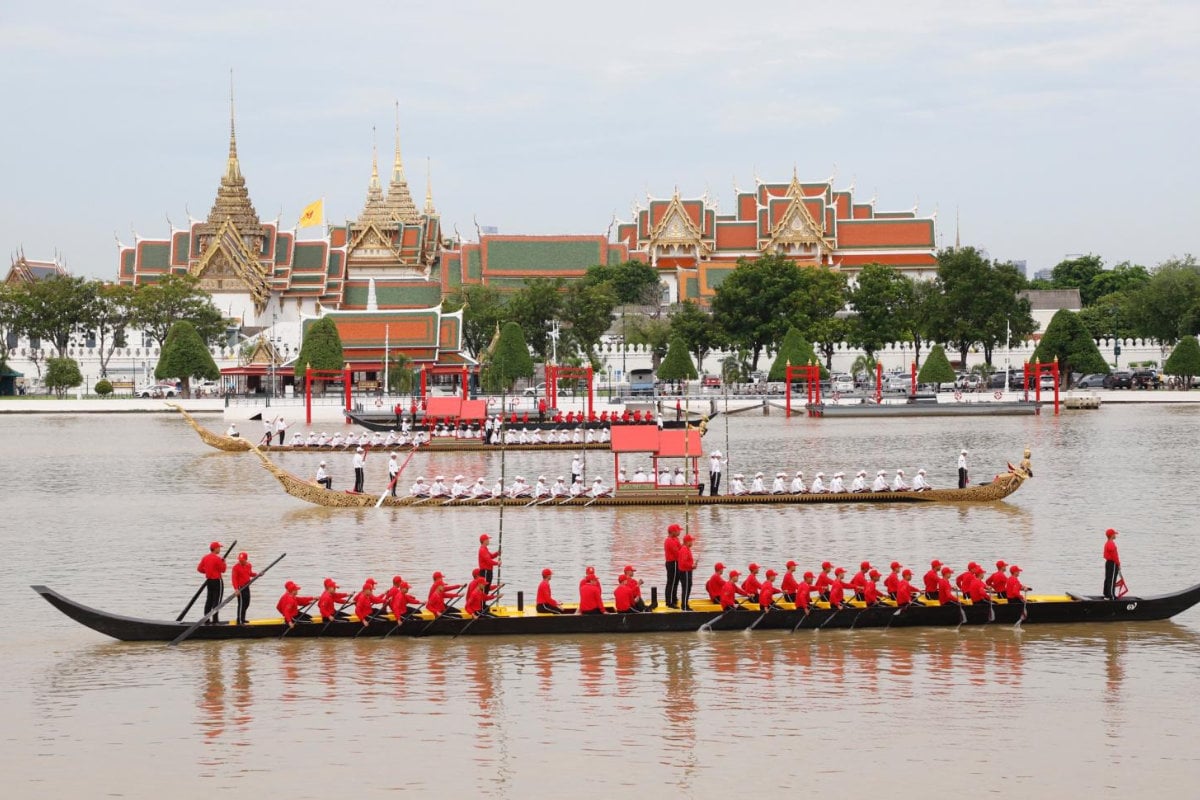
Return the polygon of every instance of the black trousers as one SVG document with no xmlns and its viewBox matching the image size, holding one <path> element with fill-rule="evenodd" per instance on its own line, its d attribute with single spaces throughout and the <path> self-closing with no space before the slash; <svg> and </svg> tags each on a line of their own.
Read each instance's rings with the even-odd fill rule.
<svg viewBox="0 0 1200 800">
<path fill-rule="evenodd" d="M 205 587 L 207 592 L 204 610 L 205 615 L 217 608 L 221 603 L 223 591 L 223 581 L 219 578 L 211 578 L 205 580 Z M 215 623 L 219 621 L 218 615 L 214 615 L 211 621 Z"/>
<path fill-rule="evenodd" d="M 722 473 L 718 471 L 719 472 L 710 472 L 710 496 L 717 496 L 721 480 Z"/>
<path fill-rule="evenodd" d="M 331 489 L 332 482 L 332 478 L 328 477 L 323 478 L 316 481 L 327 489 Z"/>
<path fill-rule="evenodd" d="M 365 478 L 365 470 L 361 467 L 355 467 L 355 480 L 354 491 L 360 493 L 363 491 Z"/>
<path fill-rule="evenodd" d="M 1116 562 L 1105 560 L 1105 574 L 1103 590 L 1103 597 L 1110 599 L 1115 599 L 1116 595 L 1116 584 L 1120 576 L 1120 570 L 1119 566 Z"/>
<path fill-rule="evenodd" d="M 666 599 L 666 603 L 668 607 L 675 607 L 678 603 L 679 574 L 677 567 L 677 561 L 665 561 L 666 577 L 666 584 L 664 592 Z"/>
<path fill-rule="evenodd" d="M 561 614 L 565 613 L 561 607 L 538 603 L 536 607 L 537 613 L 554 614 Z"/>
<path fill-rule="evenodd" d="M 398 473 L 390 476 L 389 481 L 391 484 L 391 496 L 396 497 L 396 485 L 398 482 Z"/>
<path fill-rule="evenodd" d="M 278 444 L 282 446 L 284 443 L 285 431 L 282 430 L 277 432 L 278 434 Z"/>
<path fill-rule="evenodd" d="M 678 571 L 678 579 L 681 597 L 681 607 L 685 610 L 690 610 L 690 598 L 693 582 L 693 571 L 689 570 L 685 571 Z"/>
<path fill-rule="evenodd" d="M 958 468 L 958 488 L 961 489 L 966 488 L 968 484 L 968 471 L 964 468 Z"/>
<path fill-rule="evenodd" d="M 237 601 L 237 618 L 238 624 L 246 624 L 246 614 L 251 600 L 250 589 L 247 585 L 240 590 L 239 589 Z"/>
</svg>

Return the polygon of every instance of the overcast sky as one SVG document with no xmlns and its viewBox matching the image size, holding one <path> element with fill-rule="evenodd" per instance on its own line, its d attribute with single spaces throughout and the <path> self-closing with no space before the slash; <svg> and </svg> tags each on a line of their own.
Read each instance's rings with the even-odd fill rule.
<svg viewBox="0 0 1200 800">
<path fill-rule="evenodd" d="M 0 243 L 33 259 L 62 254 L 75 274 L 116 278 L 116 238 L 166 237 L 169 224 L 207 216 L 226 159 L 230 68 L 234 69 L 239 155 L 259 216 L 293 226 L 304 204 L 324 196 L 330 222 L 358 215 L 365 199 L 375 127 L 384 177 L 391 161 L 395 100 L 400 102 L 402 149 L 415 200 L 422 204 L 427 158 L 445 231 L 474 239 L 473 217 L 508 234 L 601 233 L 647 196 L 711 194 L 725 213 L 733 210 L 733 187 L 788 180 L 794 167 L 803 181 L 828 179 L 885 209 L 938 213 L 938 245 L 953 245 L 958 212 L 963 243 L 984 247 L 994 259 L 1028 259 L 1031 272 L 1076 253 L 1098 253 L 1109 266 L 1128 259 L 1149 266 L 1197 248 L 1200 4 L 1180 2 L 690 2 L 174 3 L 126 1 L 117 3 L 9 3 L 0 10 L 3 179 Z"/>
</svg>

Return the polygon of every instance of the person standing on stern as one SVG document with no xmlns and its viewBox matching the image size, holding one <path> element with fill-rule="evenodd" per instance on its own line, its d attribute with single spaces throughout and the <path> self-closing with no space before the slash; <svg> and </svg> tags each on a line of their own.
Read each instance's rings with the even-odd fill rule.
<svg viewBox="0 0 1200 800">
<path fill-rule="evenodd" d="M 1105 573 L 1103 591 L 1103 597 L 1107 599 L 1115 599 L 1117 595 L 1117 587 L 1121 577 L 1120 561 L 1116 541 L 1118 531 L 1109 527 L 1106 531 L 1106 540 L 1103 551 L 1103 555 L 1105 563 Z"/>
<path fill-rule="evenodd" d="M 205 576 L 206 600 L 204 610 L 206 616 L 220 605 L 223 592 L 223 575 L 226 570 L 226 561 L 220 556 L 221 543 L 213 540 L 210 544 L 209 553 L 202 557 L 197 567 L 197 571 Z M 215 615 L 209 620 L 209 624 L 219 624 L 219 615 Z"/>
</svg>

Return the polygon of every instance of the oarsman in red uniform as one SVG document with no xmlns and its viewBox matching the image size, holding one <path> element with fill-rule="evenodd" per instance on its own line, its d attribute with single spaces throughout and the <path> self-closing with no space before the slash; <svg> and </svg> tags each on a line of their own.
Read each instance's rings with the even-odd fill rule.
<svg viewBox="0 0 1200 800">
<path fill-rule="evenodd" d="M 1103 592 L 1103 597 L 1109 599 L 1115 599 L 1117 595 L 1117 585 L 1121 576 L 1119 555 L 1116 540 L 1118 533 L 1115 529 L 1109 528 L 1106 532 L 1106 540 L 1103 551 L 1103 556 L 1105 563 L 1105 574 Z"/>
<path fill-rule="evenodd" d="M 786 564 L 786 570 L 780 586 L 782 599 L 787 602 L 795 603 L 799 585 L 796 580 L 795 575 L 797 564 L 794 560 L 789 560 Z"/>
<path fill-rule="evenodd" d="M 1008 580 L 1008 575 L 1006 572 L 1007 563 L 1001 559 L 996 562 L 996 572 L 987 578 L 986 584 L 997 597 L 1001 597 L 1005 596 Z"/>
<path fill-rule="evenodd" d="M 880 600 L 880 593 L 876 582 L 880 579 L 880 572 L 876 569 L 871 569 L 862 590 L 862 599 L 868 607 L 878 604 Z"/>
<path fill-rule="evenodd" d="M 221 603 L 223 591 L 223 585 L 222 576 L 226 570 L 226 561 L 220 556 L 221 542 L 213 541 L 210 545 L 209 553 L 202 557 L 197 567 L 197 571 L 205 576 L 206 600 L 204 610 L 205 615 L 217 608 Z M 214 614 L 207 624 L 219 624 L 219 615 Z"/>
<path fill-rule="evenodd" d="M 724 587 L 726 580 L 723 574 L 725 568 L 723 563 L 717 562 L 714 566 L 714 573 L 708 580 L 705 586 L 706 592 L 711 602 L 716 603 L 720 602 L 721 591 Z"/>
<path fill-rule="evenodd" d="M 834 577 L 830 585 L 828 596 L 828 601 L 831 608 L 835 609 L 842 608 L 845 604 L 845 593 L 848 586 L 844 579 L 846 570 L 842 567 L 837 567 L 834 571 Z"/>
<path fill-rule="evenodd" d="M 1005 596 L 1009 602 L 1024 602 L 1023 592 L 1030 588 L 1024 585 L 1020 578 L 1021 568 L 1015 564 L 1010 567 L 1010 576 L 1007 582 Z"/>
<path fill-rule="evenodd" d="M 247 612 L 250 601 L 250 589 L 248 584 L 258 573 L 254 572 L 245 551 L 238 554 L 238 559 L 231 571 L 231 581 L 233 589 L 238 596 L 237 603 L 237 619 L 236 624 L 245 625 Z"/>
<path fill-rule="evenodd" d="M 931 563 L 931 569 L 925 573 L 924 578 L 925 593 L 927 598 L 933 600 L 938 599 L 938 594 L 939 576 L 938 571 L 942 566 L 940 560 L 934 559 Z"/>
<path fill-rule="evenodd" d="M 580 600 L 578 610 L 580 614 L 602 614 L 606 613 L 602 595 L 600 585 L 594 574 L 585 577 L 580 586 Z"/>
<path fill-rule="evenodd" d="M 719 599 L 722 610 L 727 611 L 738 605 L 737 595 L 746 595 L 738 585 L 737 580 L 740 575 L 739 570 L 730 570 L 729 577 L 722 588 Z"/>
<path fill-rule="evenodd" d="M 582 592 L 584 584 L 590 581 L 595 581 L 598 591 L 602 592 L 602 588 L 595 574 L 595 569 L 592 565 L 585 568 L 585 576 L 580 582 L 580 591 Z"/>
<path fill-rule="evenodd" d="M 398 575 L 393 577 L 393 586 L 384 594 L 385 604 L 398 622 L 404 617 L 410 617 L 418 613 L 418 599 L 407 592 L 411 586 Z"/>
<path fill-rule="evenodd" d="M 633 593 L 631 582 L 624 573 L 618 576 L 618 584 L 614 591 L 613 597 L 614 601 L 614 610 L 619 613 L 630 613 L 638 611 L 633 606 Z"/>
<path fill-rule="evenodd" d="M 989 594 L 987 585 L 983 579 L 983 572 L 981 568 L 964 581 L 966 585 L 964 591 L 964 596 L 971 601 L 972 605 L 980 605 L 991 604 L 991 600 Z"/>
<path fill-rule="evenodd" d="M 485 533 L 479 536 L 480 546 L 478 553 L 478 568 L 480 572 L 480 576 L 484 579 L 489 587 L 493 585 L 494 568 L 500 565 L 499 557 L 501 553 L 499 549 L 495 552 L 489 551 L 488 544 L 490 536 Z"/>
<path fill-rule="evenodd" d="M 912 570 L 907 568 L 902 571 L 900 580 L 896 582 L 896 590 L 895 599 L 898 606 L 903 607 L 913 603 L 918 594 L 918 589 L 910 582 L 913 575 Z"/>
<path fill-rule="evenodd" d="M 635 409 L 633 413 L 633 423 L 637 424 L 642 422 L 642 413 L 640 409 Z"/>
<path fill-rule="evenodd" d="M 488 592 L 489 584 L 482 578 L 475 582 L 472 588 L 468 591 L 463 611 L 469 617 L 482 616 L 492 616 L 486 604 L 491 601 L 496 599 L 496 594 Z"/>
<path fill-rule="evenodd" d="M 941 576 L 938 581 L 937 587 L 937 598 L 941 605 L 960 604 L 955 594 L 955 590 L 950 579 L 953 573 L 951 566 L 943 566 L 941 569 Z"/>
<path fill-rule="evenodd" d="M 631 605 L 634 611 L 642 612 L 651 610 L 647 605 L 644 600 L 641 589 L 643 581 L 635 577 L 636 569 L 631 565 L 626 565 L 623 571 L 623 575 L 629 588 L 630 600 Z"/>
<path fill-rule="evenodd" d="M 328 622 L 338 619 L 347 619 L 348 615 L 337 610 L 337 607 L 347 602 L 349 594 L 337 592 L 338 585 L 332 578 L 324 578 L 324 590 L 320 596 L 317 603 L 318 610 L 323 621 Z"/>
<path fill-rule="evenodd" d="M 551 569 L 546 568 L 542 570 L 542 580 L 538 587 L 536 599 L 536 609 L 538 613 L 559 614 L 563 614 L 564 610 L 560 603 L 553 598 L 550 581 L 553 573 Z"/>
<path fill-rule="evenodd" d="M 828 600 L 829 589 L 832 584 L 833 578 L 831 572 L 833 568 L 833 563 L 826 561 L 821 564 L 821 572 L 816 579 L 815 588 L 821 600 Z"/>
<path fill-rule="evenodd" d="M 769 569 L 765 572 L 765 581 L 760 585 L 757 599 L 761 610 L 765 611 L 769 608 L 774 606 L 774 596 L 780 592 L 774 585 L 773 581 L 777 575 L 776 571 Z"/>
<path fill-rule="evenodd" d="M 805 610 L 806 612 L 810 609 L 811 594 L 817 590 L 813 582 L 814 576 L 811 571 L 806 571 L 796 593 L 795 602 L 796 608 Z"/>
<path fill-rule="evenodd" d="M 757 598 L 761 583 L 758 577 L 759 566 L 756 562 L 748 565 L 749 574 L 740 587 L 741 593 L 752 600 Z"/>
<path fill-rule="evenodd" d="M 691 546 L 695 538 L 690 535 L 685 535 L 682 544 L 679 549 L 677 565 L 681 600 L 681 609 L 685 611 L 691 611 L 690 602 L 690 597 L 693 585 L 693 580 L 696 563 Z"/>
<path fill-rule="evenodd" d="M 864 599 L 864 591 L 867 580 L 868 571 L 872 568 L 869 561 L 862 561 L 860 565 L 860 569 L 849 582 L 849 586 L 854 592 L 856 598 L 860 600 Z"/>
<path fill-rule="evenodd" d="M 621 416 L 621 421 L 624 423 L 629 423 L 631 416 L 631 414 L 628 408 L 625 408 Z"/>
<path fill-rule="evenodd" d="M 443 575 L 440 571 L 435 571 L 432 577 L 432 583 L 426 603 L 426 609 L 432 613 L 435 618 L 443 615 L 450 616 L 459 616 L 458 610 L 448 605 L 449 601 L 455 598 L 453 593 L 462 587 L 462 585 L 450 584 L 446 583 Z"/>
<path fill-rule="evenodd" d="M 968 586 L 973 580 L 976 571 L 979 565 L 974 561 L 968 563 L 968 567 L 955 578 L 955 585 L 959 592 L 960 596 L 966 594 Z"/>
<path fill-rule="evenodd" d="M 890 566 L 891 570 L 888 576 L 884 578 L 884 586 L 890 599 L 896 599 L 897 587 L 901 579 L 900 572 L 902 565 L 897 561 L 893 561 Z"/>
<path fill-rule="evenodd" d="M 664 591 L 666 605 L 670 608 L 678 608 L 678 555 L 681 544 L 679 535 L 682 529 L 678 524 L 670 524 L 667 530 L 667 535 L 664 541 L 664 552 L 666 575 L 666 585 Z"/>
<path fill-rule="evenodd" d="M 285 592 L 277 603 L 277 609 L 290 629 L 297 622 L 311 622 L 311 616 L 307 613 L 300 610 L 301 606 L 306 606 L 313 602 L 314 598 L 299 595 L 300 586 L 289 580 L 285 584 Z"/>
<path fill-rule="evenodd" d="M 374 619 L 378 618 L 379 611 L 375 606 L 386 599 L 382 596 L 377 596 L 373 593 L 377 583 L 374 578 L 367 578 L 364 583 L 362 588 L 355 597 L 355 611 L 362 625 L 366 626 Z"/>
</svg>

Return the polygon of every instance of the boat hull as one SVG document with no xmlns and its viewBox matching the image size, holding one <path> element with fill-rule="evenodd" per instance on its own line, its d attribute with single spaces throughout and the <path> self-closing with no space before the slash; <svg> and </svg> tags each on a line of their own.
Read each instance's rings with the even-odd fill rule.
<svg viewBox="0 0 1200 800">
<path fill-rule="evenodd" d="M 1033 415 L 1039 413 L 1039 403 L 1020 401 L 998 402 L 942 403 L 931 402 L 899 403 L 810 404 L 805 407 L 813 417 L 890 417 L 913 416 L 996 416 Z"/>
<path fill-rule="evenodd" d="M 425 614 L 403 622 L 399 627 L 390 618 L 364 627 L 356 621 L 298 623 L 287 634 L 288 638 L 332 638 L 400 636 L 514 636 L 694 632 L 709 624 L 714 631 L 755 630 L 795 630 L 942 627 L 1032 624 L 1117 623 L 1149 622 L 1168 619 L 1200 603 L 1200 583 L 1177 593 L 1144 598 L 1128 596 L 1117 600 L 1063 596 L 1029 597 L 1027 604 L 997 602 L 991 615 L 986 605 L 948 606 L 914 604 L 903 609 L 888 604 L 869 608 L 858 606 L 838 610 L 816 607 L 807 615 L 788 604 L 764 614 L 754 605 L 724 614 L 712 603 L 695 603 L 693 612 L 661 608 L 648 613 L 585 615 L 547 615 L 507 608 L 496 609 L 497 615 L 476 620 L 447 617 L 435 620 Z M 43 585 L 30 587 L 68 617 L 93 630 L 121 641 L 172 641 L 192 625 L 188 622 L 156 621 L 111 614 L 79 604 Z M 279 639 L 288 630 L 280 619 L 254 621 L 243 626 L 225 624 L 198 626 L 190 638 L 196 640 Z"/>
</svg>

